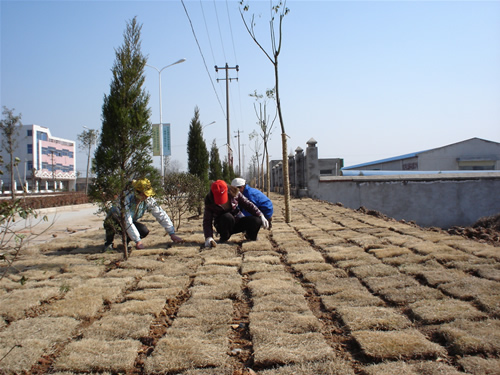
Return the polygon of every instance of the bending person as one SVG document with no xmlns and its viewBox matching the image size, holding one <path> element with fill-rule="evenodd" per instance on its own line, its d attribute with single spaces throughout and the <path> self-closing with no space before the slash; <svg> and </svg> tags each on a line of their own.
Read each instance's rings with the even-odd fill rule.
<svg viewBox="0 0 500 375">
<path fill-rule="evenodd" d="M 250 187 L 243 178 L 236 178 L 232 181 L 231 185 L 238 188 L 241 193 L 248 199 L 257 206 L 257 207 L 264 215 L 269 222 L 269 228 L 271 228 L 273 212 L 273 204 L 271 200 L 264 193 L 259 190 L 255 188 Z M 250 216 L 250 213 L 243 208 L 241 210 L 245 216 Z"/>
<path fill-rule="evenodd" d="M 127 243 L 134 240 L 136 249 L 143 249 L 144 245 L 142 241 L 149 233 L 149 230 L 145 224 L 139 222 L 146 211 L 149 211 L 170 236 L 173 242 L 179 243 L 183 242 L 182 238 L 175 234 L 174 226 L 170 218 L 153 197 L 154 193 L 149 180 L 145 178 L 138 180 L 133 180 L 132 185 L 133 189 L 126 194 L 124 211 L 127 236 Z M 120 222 L 121 209 L 119 202 L 112 207 L 104 221 L 104 227 L 106 231 L 106 236 L 104 250 L 112 249 L 115 234 L 121 233 Z"/>
<path fill-rule="evenodd" d="M 220 235 L 219 243 L 223 243 L 228 241 L 232 234 L 244 232 L 247 240 L 255 241 L 261 226 L 267 229 L 269 224 L 263 213 L 250 201 L 241 194 L 235 187 L 229 186 L 222 180 L 218 180 L 212 183 L 210 191 L 205 198 L 205 205 L 203 221 L 203 227 L 206 247 L 215 247 L 217 244 L 213 238 L 213 226 Z M 246 209 L 252 216 L 244 216 L 240 210 L 240 207 Z"/>
</svg>

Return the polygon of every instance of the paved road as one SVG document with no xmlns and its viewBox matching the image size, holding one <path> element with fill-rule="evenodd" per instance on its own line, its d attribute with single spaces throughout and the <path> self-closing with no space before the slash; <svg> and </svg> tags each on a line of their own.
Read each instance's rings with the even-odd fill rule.
<svg viewBox="0 0 500 375">
<path fill-rule="evenodd" d="M 46 242 L 56 238 L 63 238 L 79 232 L 102 228 L 103 214 L 97 214 L 98 208 L 95 204 L 81 204 L 83 205 L 64 206 L 60 207 L 37 210 L 39 217 L 26 220 L 18 218 L 11 228 L 19 233 L 29 234 L 30 232 L 37 235 L 30 240 L 31 245 Z M 47 220 L 41 220 L 46 215 Z"/>
</svg>

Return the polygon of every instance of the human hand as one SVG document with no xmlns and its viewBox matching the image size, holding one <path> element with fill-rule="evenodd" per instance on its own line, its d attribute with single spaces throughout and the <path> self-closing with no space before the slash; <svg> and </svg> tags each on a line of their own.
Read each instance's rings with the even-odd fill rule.
<svg viewBox="0 0 500 375">
<path fill-rule="evenodd" d="M 264 215 L 259 216 L 261 217 L 262 223 L 262 227 L 265 229 L 269 229 L 269 223 L 267 219 L 266 219 Z"/>
<path fill-rule="evenodd" d="M 205 240 L 205 247 L 216 247 L 217 244 L 216 244 L 215 240 L 211 237 L 207 237 Z"/>
<path fill-rule="evenodd" d="M 185 241 L 180 237 L 175 234 L 171 234 L 170 237 L 174 243 L 181 243 Z"/>
<path fill-rule="evenodd" d="M 143 243 L 141 242 L 143 241 L 138 241 L 140 242 L 137 242 L 135 247 L 137 248 L 135 249 L 144 249 L 145 247 Z"/>
</svg>

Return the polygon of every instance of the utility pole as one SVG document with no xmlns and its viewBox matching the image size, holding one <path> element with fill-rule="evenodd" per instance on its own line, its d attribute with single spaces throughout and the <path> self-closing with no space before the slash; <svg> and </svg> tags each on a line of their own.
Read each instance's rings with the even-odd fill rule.
<svg viewBox="0 0 500 375">
<path fill-rule="evenodd" d="M 238 134 L 234 137 L 237 138 L 238 138 L 238 156 L 239 162 L 238 167 L 238 173 L 241 177 L 242 176 L 241 161 L 240 143 L 240 133 L 243 133 L 243 131 L 240 131 L 239 129 L 234 133 L 237 133 Z"/>
<path fill-rule="evenodd" d="M 234 79 L 238 80 L 238 78 L 229 78 L 228 73 L 229 69 L 236 69 L 237 73 L 239 70 L 239 66 L 237 65 L 234 67 L 229 67 L 226 62 L 225 67 L 221 68 L 215 66 L 216 73 L 220 69 L 224 69 L 226 73 L 226 79 L 217 79 L 217 83 L 221 80 L 226 80 L 226 102 L 227 132 L 227 136 L 228 158 L 228 165 L 232 167 L 233 165 L 233 161 L 231 148 L 230 141 L 230 127 L 229 104 L 229 82 Z"/>
</svg>

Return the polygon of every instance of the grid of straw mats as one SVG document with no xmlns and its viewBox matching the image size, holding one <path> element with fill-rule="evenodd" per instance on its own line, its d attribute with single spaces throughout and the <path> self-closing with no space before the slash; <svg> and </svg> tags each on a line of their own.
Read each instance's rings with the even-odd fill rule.
<svg viewBox="0 0 500 375">
<path fill-rule="evenodd" d="M 337 206 L 308 199 L 292 201 L 292 224 L 283 223 L 281 196 L 273 195 L 276 212 L 272 231 L 262 231 L 257 242 L 244 242 L 241 235 L 234 236 L 229 243 L 210 249 L 201 248 L 203 237 L 200 220 L 185 221 L 178 232 L 187 240 L 184 244 L 168 247 L 162 230 L 150 217 L 146 220 L 153 230 L 146 242 L 149 250 L 134 251 L 128 261 L 122 261 L 120 253 L 100 253 L 104 231 L 74 235 L 69 242 L 57 239 L 25 254 L 0 284 L 0 373 L 75 374 L 93 373 L 164 374 L 344 374 L 498 374 L 500 370 L 500 249 L 454 236 L 428 231 L 394 221 L 387 221 Z"/>
</svg>

